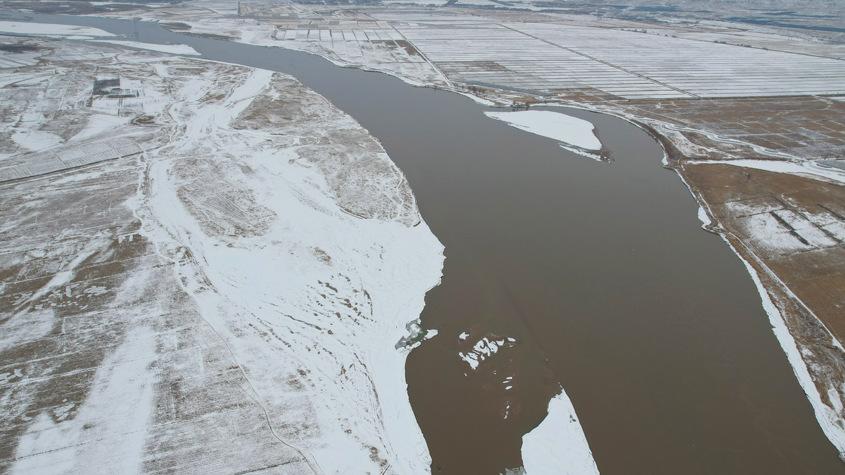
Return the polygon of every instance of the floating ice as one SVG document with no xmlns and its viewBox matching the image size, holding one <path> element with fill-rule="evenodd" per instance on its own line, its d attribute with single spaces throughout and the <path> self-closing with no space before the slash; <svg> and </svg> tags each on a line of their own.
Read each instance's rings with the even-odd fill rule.
<svg viewBox="0 0 845 475">
<path fill-rule="evenodd" d="M 200 54 L 193 48 L 187 45 L 181 44 L 156 44 L 131 41 L 113 40 L 94 40 L 99 43 L 107 43 L 139 49 L 144 49 L 159 52 L 173 54 L 199 56 Z"/>
<path fill-rule="evenodd" d="M 503 347 L 507 348 L 513 346 L 517 340 L 511 337 L 496 339 L 491 339 L 484 337 L 477 342 L 469 352 L 459 352 L 459 357 L 470 366 L 473 370 L 477 369 L 481 362 L 494 355 Z"/>
<path fill-rule="evenodd" d="M 588 121 L 557 112 L 547 111 L 518 111 L 516 112 L 484 112 L 489 117 L 506 122 L 512 126 L 525 131 L 556 140 L 563 143 L 583 149 L 595 151 L 601 151 L 602 145 L 594 133 L 594 125 Z"/>
<path fill-rule="evenodd" d="M 548 414 L 541 424 L 523 436 L 522 456 L 525 471 L 528 475 L 598 474 L 599 472 L 573 406 L 566 393 L 562 391 L 549 401 Z"/>
</svg>

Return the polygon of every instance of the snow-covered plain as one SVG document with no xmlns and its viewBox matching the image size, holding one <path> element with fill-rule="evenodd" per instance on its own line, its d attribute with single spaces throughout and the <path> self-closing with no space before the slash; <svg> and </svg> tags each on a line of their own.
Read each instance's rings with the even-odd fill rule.
<svg viewBox="0 0 845 475">
<path fill-rule="evenodd" d="M 176 269 L 207 321 L 224 336 L 235 357 L 243 365 L 257 393 L 261 394 L 278 424 L 292 424 L 284 409 L 291 395 L 277 388 L 278 376 L 304 374 L 302 383 L 309 396 L 318 434 L 297 444 L 325 471 L 348 473 L 387 468 L 412 474 L 427 467 L 427 451 L 410 409 L 403 378 L 405 351 L 393 348 L 406 334 L 405 325 L 421 313 L 424 292 L 437 283 L 442 259 L 440 245 L 419 217 L 407 183 L 376 142 L 328 102 L 284 76 L 258 70 L 242 76 L 224 100 L 197 107 L 200 98 L 215 91 L 190 80 L 181 91 L 182 97 L 170 110 L 186 132 L 153 158 L 148 168 L 152 184 L 143 213 L 150 239 L 174 253 L 184 246 L 194 257 Z M 234 320 L 246 332 L 249 320 L 272 334 L 288 335 L 276 341 L 225 335 Z M 337 140 L 344 154 L 334 158 L 308 143 L 320 137 Z M 303 108 L 302 122 L 272 115 L 275 110 L 293 106 Z M 211 164 L 199 157 L 222 150 L 227 158 Z M 345 178 L 336 180 L 330 173 L 342 173 Z M 340 142 L 352 134 L 357 140 Z"/>
<path fill-rule="evenodd" d="M 529 110 L 531 111 L 499 112 L 484 112 L 487 116 L 507 123 L 516 128 L 538 135 L 560 141 L 565 148 L 573 147 L 584 152 L 599 152 L 603 146 L 594 133 L 594 125 L 588 121 L 558 112 Z"/>
<path fill-rule="evenodd" d="M 3 414 L 0 460 L 15 473 L 35 470 L 128 472 L 185 470 L 214 466 L 222 471 L 271 470 L 294 473 L 418 473 L 428 469 L 429 454 L 409 404 L 404 378 L 405 342 L 423 306 L 424 293 L 439 282 L 443 249 L 421 218 L 407 182 L 377 141 L 352 119 L 290 77 L 261 70 L 122 49 L 119 45 L 51 42 L 42 51 L 44 62 L 11 71 L 21 79 L 13 89 L 0 89 L 12 115 L 33 117 L 32 121 L 6 121 L 0 128 L 0 141 L 6 162 L 25 164 L 29 149 L 11 138 L 20 129 L 56 130 L 49 153 L 108 144 L 117 135 L 144 151 L 3 183 L 2 240 L 0 295 L 4 325 L 0 371 L 0 410 Z M 138 93 L 125 101 L 92 95 L 92 83 L 97 78 L 119 77 L 121 87 Z M 72 377 L 72 391 L 60 389 Z"/>
</svg>

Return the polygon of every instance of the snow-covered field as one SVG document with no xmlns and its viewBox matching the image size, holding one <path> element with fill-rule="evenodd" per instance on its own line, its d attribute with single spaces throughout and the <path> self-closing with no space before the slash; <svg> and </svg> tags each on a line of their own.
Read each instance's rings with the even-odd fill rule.
<svg viewBox="0 0 845 475">
<path fill-rule="evenodd" d="M 845 90 L 842 48 L 803 38 L 712 22 L 701 28 L 649 24 L 582 15 L 551 14 L 506 16 L 491 9 L 463 11 L 422 7 L 425 3 L 394 4 L 388 7 L 331 8 L 310 4 L 251 1 L 239 3 L 242 17 L 221 15 L 218 8 L 202 8 L 207 2 L 193 2 L 186 6 L 164 7 L 138 13 L 143 18 L 188 25 L 191 32 L 226 36 L 245 43 L 293 49 L 318 54 L 338 64 L 379 71 L 400 77 L 413 84 L 449 87 L 456 83 L 507 88 L 551 95 L 560 92 L 586 91 L 626 99 L 780 96 L 808 94 L 842 94 Z M 534 8 L 530 3 L 515 2 L 513 8 Z"/>
<path fill-rule="evenodd" d="M 797 205 L 787 207 L 776 202 L 759 201 L 755 203 L 736 202 L 727 203 L 726 206 L 739 221 L 741 226 L 750 237 L 751 242 L 757 247 L 771 253 L 817 250 L 836 246 L 845 240 L 845 224 L 830 211 L 825 209 L 811 210 L 804 209 Z"/>
<path fill-rule="evenodd" d="M 14 473 L 67 472 L 200 471 L 272 470 L 287 473 L 418 473 L 428 468 L 427 448 L 411 411 L 404 382 L 405 348 L 427 290 L 439 282 L 443 248 L 419 216 L 409 185 L 376 140 L 349 117 L 287 75 L 88 43 L 37 42 L 43 63 L 3 72 L 17 79 L 15 88 L 1 88 L 7 113 L 26 120 L 4 121 L 0 134 L 5 163 L 24 163 L 35 150 L 57 154 L 77 143 L 91 148 L 120 134 L 144 153 L 113 157 L 0 184 L 3 200 L 0 298 L 4 328 L 0 372 L 0 410 L 3 414 L 0 463 Z M 119 80 L 119 88 L 92 97 L 94 80 Z M 35 131 L 53 130 L 50 140 L 40 141 Z M 31 133 L 28 140 L 13 140 L 17 133 Z"/>
</svg>

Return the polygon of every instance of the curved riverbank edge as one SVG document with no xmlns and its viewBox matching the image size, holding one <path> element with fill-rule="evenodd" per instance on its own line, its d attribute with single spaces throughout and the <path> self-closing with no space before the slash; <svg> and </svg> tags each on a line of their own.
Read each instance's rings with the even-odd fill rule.
<svg viewBox="0 0 845 475">
<path fill-rule="evenodd" d="M 702 222 L 702 228 L 721 237 L 736 256 L 743 262 L 758 290 L 762 307 L 768 317 L 774 333 L 802 389 L 811 405 L 817 421 L 827 438 L 845 461 L 845 418 L 842 414 L 842 408 L 835 402 L 843 390 L 836 387 L 833 381 L 818 381 L 811 376 L 808 364 L 802 356 L 802 347 L 792 334 L 795 330 L 784 316 L 790 303 L 805 309 L 810 310 L 742 240 L 719 224 L 699 190 L 686 178 L 683 164 L 690 159 L 684 152 L 683 136 L 675 128 L 655 126 L 644 118 L 630 113 L 618 107 L 596 105 L 570 101 L 549 101 L 539 96 L 532 106 L 541 107 L 566 108 L 608 115 L 624 120 L 643 130 L 659 143 L 664 152 L 661 162 L 663 167 L 676 173 L 699 206 L 699 217 Z M 491 107 L 513 107 L 513 97 L 525 98 L 525 94 L 485 86 L 482 94 L 478 94 L 478 89 L 451 82 L 446 86 L 438 84 L 425 84 L 392 71 L 381 68 L 345 63 L 335 58 L 312 51 L 296 49 L 321 57 L 338 66 L 383 73 L 400 79 L 412 86 L 446 90 L 469 98 L 481 105 Z M 823 328 L 834 347 L 841 349 L 842 345 L 825 326 L 823 322 L 813 315 L 816 324 Z M 823 387 L 826 397 L 822 395 L 819 386 Z M 709 163 L 719 164 L 718 159 Z"/>
<path fill-rule="evenodd" d="M 832 347 L 843 350 L 842 345 L 821 319 L 817 318 L 809 307 L 791 291 L 788 287 L 743 240 L 720 225 L 711 208 L 698 189 L 686 177 L 683 166 L 689 160 L 679 145 L 670 138 L 668 132 L 662 132 L 639 117 L 614 108 L 600 108 L 578 103 L 542 103 L 543 106 L 564 107 L 609 115 L 625 120 L 646 132 L 659 143 L 664 152 L 661 162 L 663 167 L 676 173 L 699 206 L 698 216 L 703 229 L 719 236 L 744 265 L 760 295 L 762 307 L 768 317 L 772 330 L 812 408 L 817 421 L 825 435 L 838 452 L 841 459 L 845 462 L 845 417 L 841 414 L 842 406 L 833 401 L 839 401 L 838 389 L 833 381 L 817 381 L 811 376 L 808 364 L 802 356 L 807 350 L 796 341 L 785 314 L 790 311 L 787 307 L 789 302 L 796 304 L 811 315 L 814 323 L 824 329 Z M 795 175 L 836 183 L 830 176 L 810 176 L 805 169 L 804 173 Z M 819 385 L 824 387 L 827 397 L 823 399 Z M 718 159 L 700 163 L 719 164 Z"/>
<path fill-rule="evenodd" d="M 761 305 L 769 320 L 773 332 L 786 356 L 799 384 L 810 402 L 817 421 L 825 435 L 838 452 L 841 459 L 845 460 L 845 420 L 837 410 L 823 400 L 818 385 L 826 383 L 812 379 L 807 364 L 802 356 L 802 349 L 795 339 L 784 315 L 787 311 L 786 302 L 792 301 L 813 313 L 764 262 L 738 237 L 719 225 L 709 205 L 701 195 L 700 191 L 686 179 L 683 166 L 684 155 L 672 141 L 653 127 L 637 119 L 621 114 L 617 116 L 634 124 L 647 132 L 660 144 L 664 151 L 663 163 L 665 168 L 674 171 L 699 205 L 699 217 L 703 229 L 719 236 L 742 262 L 755 285 L 761 298 Z M 826 332 L 833 346 L 842 349 L 842 345 L 819 318 L 812 316 Z M 827 388 L 835 394 L 836 388 Z M 720 163 L 715 161 L 708 163 Z"/>
<path fill-rule="evenodd" d="M 564 466 L 564 473 L 599 473 L 597 465 L 580 421 L 570 399 L 561 384 L 561 392 L 549 401 L 546 417 L 531 431 L 524 435 L 522 452 L 524 473 L 528 475 L 545 472 L 537 468 L 549 462 L 558 463 L 552 473 L 560 473 L 560 468 Z M 294 49 L 294 51 L 304 52 L 325 59 L 336 66 L 383 74 L 394 77 L 414 87 L 430 88 L 455 93 L 466 97 L 483 106 L 490 107 L 501 107 L 506 105 L 494 98 L 484 98 L 460 89 L 450 82 L 448 86 L 428 84 L 405 77 L 396 72 L 354 64 L 345 63 L 334 58 L 311 51 Z M 565 448 L 562 453 L 553 451 L 550 446 L 564 440 Z M 566 460 L 561 455 L 567 455 Z M 560 425 L 565 422 L 565 426 Z"/>
<path fill-rule="evenodd" d="M 681 167 L 667 166 L 676 172 L 699 205 L 699 216 L 703 229 L 719 236 L 742 262 L 759 293 L 762 307 L 768 317 L 773 332 L 786 356 L 799 384 L 810 402 L 817 421 L 825 435 L 838 452 L 841 459 L 845 460 L 845 421 L 835 408 L 823 400 L 818 386 L 826 381 L 816 381 L 811 377 L 808 365 L 802 356 L 802 348 L 795 339 L 785 316 L 788 301 L 794 302 L 808 311 L 813 313 L 764 262 L 738 237 L 719 225 L 714 220 L 712 211 L 697 189 L 686 180 Z M 823 328 L 830 340 L 830 344 L 841 351 L 842 346 L 821 320 L 813 316 L 817 324 Z M 837 390 L 828 386 L 829 402 Z"/>
<path fill-rule="evenodd" d="M 164 164 L 150 164 L 154 194 L 148 205 L 156 242 L 168 242 L 173 236 L 196 257 L 199 278 L 186 269 L 180 276 L 201 290 L 204 278 L 212 283 L 216 293 L 190 291 L 210 316 L 226 308 L 234 318 L 273 322 L 273 318 L 307 310 L 314 317 L 302 326 L 289 354 L 294 364 L 277 362 L 274 369 L 251 366 L 258 395 L 269 400 L 271 420 L 280 427 L 288 420 L 279 404 L 278 370 L 295 373 L 299 362 L 314 389 L 310 400 L 319 435 L 301 438 L 298 443 L 314 462 L 318 472 L 352 472 L 376 470 L 415 474 L 430 464 L 423 436 L 417 424 L 407 395 L 404 366 L 408 351 L 396 343 L 419 338 L 415 324 L 424 306 L 424 295 L 442 278 L 443 248 L 421 217 L 411 190 L 397 198 L 406 200 L 401 210 L 368 209 L 377 197 L 363 204 L 344 194 L 345 188 L 329 174 L 335 169 L 352 173 L 347 163 L 334 163 L 332 157 L 344 156 L 372 168 L 370 177 L 361 177 L 386 194 L 407 189 L 407 181 L 380 144 L 365 128 L 322 96 L 286 74 L 249 67 L 264 83 L 228 101 L 235 106 L 200 115 L 200 120 L 228 115 L 231 121 L 217 126 L 231 137 L 247 136 L 247 145 L 236 149 L 244 164 L 278 180 L 256 179 L 246 182 L 251 192 L 268 200 L 262 203 L 285 220 L 271 227 L 266 239 L 231 248 L 195 236 L 204 236 L 188 214 L 171 209 L 177 184 Z M 251 125 L 249 108 L 256 104 L 255 116 L 260 118 L 285 88 L 292 88 L 303 103 L 322 114 L 343 133 L 361 131 L 357 138 L 372 142 L 374 149 L 360 157 L 361 149 L 339 150 L 341 154 L 324 154 L 327 164 L 308 155 L 318 170 L 298 170 L 293 160 L 300 154 L 298 145 L 286 151 L 284 141 L 269 149 L 257 145 L 259 138 L 271 143 L 275 139 L 260 122 Z M 313 249 L 318 261 L 327 261 L 326 266 L 309 266 L 294 253 L 280 253 L 275 243 L 292 243 Z M 273 353 L 255 346 L 232 345 L 240 361 L 271 360 Z M 281 269 L 297 269 L 273 279 L 263 278 Z M 369 253 L 373 248 L 381 250 L 377 258 Z M 295 129 L 282 136 L 297 136 Z M 324 185 L 332 191 L 323 195 Z"/>
<path fill-rule="evenodd" d="M 686 138 L 676 128 L 655 126 L 645 119 L 618 107 L 589 104 L 572 101 L 550 101 L 536 95 L 532 107 L 558 107 L 609 115 L 623 120 L 643 130 L 659 143 L 664 152 L 661 162 L 663 167 L 676 173 L 699 206 L 699 217 L 702 221 L 704 229 L 720 236 L 746 267 L 758 290 L 763 308 L 769 318 L 772 330 L 813 410 L 817 421 L 825 435 L 839 453 L 841 458 L 845 461 L 845 419 L 835 403 L 825 403 L 817 385 L 827 383 L 814 381 L 810 374 L 807 363 L 801 355 L 801 348 L 793 336 L 788 322 L 782 312 L 787 312 L 786 306 L 790 301 L 804 308 L 808 308 L 742 241 L 719 225 L 701 194 L 686 178 L 682 164 L 689 159 L 683 149 L 695 146 L 684 142 Z M 514 97 L 524 98 L 526 94 L 522 92 L 517 93 L 489 86 L 479 89 L 447 80 L 445 84 L 429 84 L 404 76 L 399 72 L 371 65 L 348 63 L 330 55 L 305 49 L 289 48 L 294 51 L 305 52 L 322 58 L 337 66 L 385 74 L 397 78 L 414 87 L 425 87 L 452 92 L 469 98 L 482 106 L 507 108 L 512 106 Z M 840 390 L 827 385 L 828 400 L 836 399 Z M 834 345 L 842 347 L 831 332 L 824 328 Z M 820 326 L 825 327 L 822 321 L 813 317 Z M 286 48 L 282 41 L 275 47 Z"/>
<path fill-rule="evenodd" d="M 813 313 L 809 309 L 767 265 L 738 237 L 719 225 L 709 205 L 698 189 L 687 180 L 683 166 L 686 156 L 668 136 L 640 119 L 621 112 L 610 114 L 627 121 L 644 130 L 658 142 L 664 151 L 663 167 L 676 173 L 699 206 L 699 217 L 703 229 L 719 236 L 744 265 L 760 295 L 762 307 L 768 317 L 772 330 L 813 410 L 817 421 L 825 435 L 838 452 L 841 459 L 845 460 L 845 418 L 834 408 L 823 400 L 818 386 L 826 381 L 815 381 L 811 376 L 807 363 L 802 356 L 802 349 L 794 337 L 784 313 L 789 311 L 786 303 L 791 301 Z M 823 327 L 833 346 L 842 349 L 842 345 L 820 319 L 814 316 L 815 323 Z M 606 113 L 606 111 L 585 107 L 584 110 Z M 836 389 L 829 386 L 826 391 L 836 393 Z M 718 160 L 707 163 L 718 164 Z"/>
</svg>

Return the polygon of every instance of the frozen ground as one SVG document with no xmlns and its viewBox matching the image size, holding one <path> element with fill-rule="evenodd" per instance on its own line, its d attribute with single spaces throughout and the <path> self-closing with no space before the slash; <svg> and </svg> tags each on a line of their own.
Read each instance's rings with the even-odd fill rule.
<svg viewBox="0 0 845 475">
<path fill-rule="evenodd" d="M 405 348 L 396 343 L 413 339 L 408 330 L 422 308 L 424 292 L 439 281 L 443 249 L 421 219 L 408 184 L 378 143 L 353 120 L 290 77 L 259 70 L 125 49 L 117 45 L 30 40 L 28 52 L 42 62 L 2 69 L 3 122 L 0 126 L 1 166 L 26 168 L 31 162 L 50 166 L 1 182 L 0 255 L 0 412 L 0 470 L 12 473 L 73 472 L 129 473 L 135 471 L 321 473 L 419 473 L 429 466 L 426 448 L 409 406 L 404 380 Z M 101 160 L 68 163 L 69 150 L 112 150 L 117 139 L 136 148 L 133 154 L 101 155 Z M 20 41 L 4 37 L 0 45 Z"/>
</svg>

